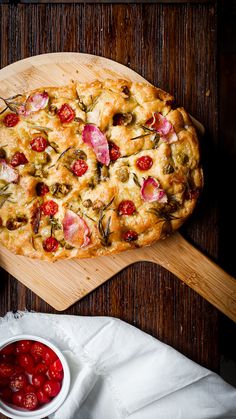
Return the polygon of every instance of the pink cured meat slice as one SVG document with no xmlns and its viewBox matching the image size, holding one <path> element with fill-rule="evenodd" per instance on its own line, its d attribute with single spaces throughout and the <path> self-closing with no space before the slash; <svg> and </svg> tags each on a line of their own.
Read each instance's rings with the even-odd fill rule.
<svg viewBox="0 0 236 419">
<path fill-rule="evenodd" d="M 44 93 L 36 93 L 28 97 L 27 101 L 26 102 L 26 111 L 31 112 L 35 112 L 41 109 L 44 109 L 47 105 L 49 100 L 49 96 L 47 92 L 42 92 Z"/>
<path fill-rule="evenodd" d="M 179 139 L 178 138 L 171 123 L 164 116 L 159 113 L 155 113 L 152 119 L 147 122 L 148 125 L 153 129 L 159 133 L 162 140 L 171 143 L 175 142 Z"/>
<path fill-rule="evenodd" d="M 14 182 L 12 183 L 16 183 L 19 179 L 19 174 L 17 170 L 7 163 L 4 159 L 0 159 L 0 179 L 5 181 L 9 183 Z"/>
<path fill-rule="evenodd" d="M 156 201 L 162 203 L 166 203 L 167 201 L 167 196 L 163 189 L 160 186 L 159 182 L 154 179 L 155 178 L 149 177 L 145 179 L 141 188 L 141 195 L 144 201 L 149 202 L 154 202 Z"/>
<path fill-rule="evenodd" d="M 92 147 L 96 155 L 98 161 L 103 164 L 107 166 L 108 166 L 110 162 L 109 147 L 108 142 L 105 135 L 101 132 L 99 128 L 94 125 L 88 124 L 84 127 L 82 135 L 82 140 L 87 144 Z"/>
<path fill-rule="evenodd" d="M 62 222 L 63 226 L 63 230 L 65 241 L 72 246 L 81 248 L 87 246 L 90 242 L 90 230 L 83 218 L 78 215 L 72 211 L 71 210 L 67 210 L 64 218 Z"/>
</svg>

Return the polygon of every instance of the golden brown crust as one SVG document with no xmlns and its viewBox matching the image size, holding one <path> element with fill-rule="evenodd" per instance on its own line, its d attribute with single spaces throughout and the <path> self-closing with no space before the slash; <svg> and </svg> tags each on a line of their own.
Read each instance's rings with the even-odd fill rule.
<svg viewBox="0 0 236 419">
<path fill-rule="evenodd" d="M 18 102 L 24 105 L 27 99 L 36 93 L 48 92 L 49 102 L 45 108 L 20 116 L 20 122 L 14 127 L 6 127 L 3 118 L 12 111 L 7 110 L 0 117 L 0 145 L 2 152 L 1 158 L 9 165 L 14 154 L 18 152 L 23 152 L 29 163 L 15 167 L 20 179 L 13 183 L 0 179 L 0 241 L 12 252 L 34 258 L 53 260 L 76 257 L 81 258 L 111 254 L 136 247 L 147 246 L 179 227 L 192 212 L 203 183 L 197 134 L 190 118 L 183 108 L 172 109 L 173 97 L 162 90 L 145 83 L 134 83 L 124 80 L 107 80 L 103 82 L 83 83 L 59 88 L 49 87 L 30 92 L 19 98 Z M 107 139 L 118 147 L 120 155 L 118 159 L 110 162 L 108 166 L 99 164 L 94 149 L 83 141 L 82 136 L 84 128 L 88 124 L 97 126 Z M 82 247 L 74 242 L 72 247 L 70 240 L 66 241 L 64 235 L 64 225 L 65 215 L 68 210 L 80 216 L 80 222 L 85 222 L 89 242 Z M 164 199 L 151 202 L 144 199 L 142 189 L 144 179 L 155 179 L 164 195 Z M 57 112 L 65 102 L 74 110 L 75 119 L 68 123 L 61 123 Z M 159 114 L 163 123 L 171 127 L 172 137 L 162 135 L 153 129 L 152 119 Z M 42 203 L 51 199 L 59 206 L 56 214 L 52 217 L 39 213 Z M 39 135 L 45 137 L 48 143 L 45 151 L 39 153 L 31 149 L 30 142 Z M 76 176 L 71 169 L 75 161 L 82 156 L 89 169 L 81 176 Z M 135 212 L 131 215 L 121 215 L 118 209 L 120 202 L 129 200 L 135 204 Z M 52 235 L 58 241 L 58 247 L 55 252 L 44 251 L 43 242 Z M 137 166 L 137 159 L 148 156 L 152 161 L 152 165 L 148 170 L 142 171 Z M 36 187 L 40 181 L 49 187 L 49 192 L 44 196 L 37 196 Z M 138 235 L 130 242 L 123 239 L 129 230 Z M 125 116 L 121 124 L 115 124 L 114 119 L 119 115 Z M 18 223 L 13 230 L 9 220 L 18 218 Z M 40 218 L 38 227 L 36 217 L 37 213 Z"/>
</svg>

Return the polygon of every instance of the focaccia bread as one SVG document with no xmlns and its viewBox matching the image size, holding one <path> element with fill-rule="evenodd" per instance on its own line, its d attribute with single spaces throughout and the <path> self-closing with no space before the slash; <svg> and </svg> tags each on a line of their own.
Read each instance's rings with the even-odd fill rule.
<svg viewBox="0 0 236 419">
<path fill-rule="evenodd" d="M 0 242 L 12 252 L 30 257 L 51 260 L 75 257 L 79 258 L 105 255 L 151 244 L 179 227 L 192 212 L 202 186 L 202 174 L 199 162 L 199 145 L 195 129 L 189 116 L 183 108 L 173 108 L 173 96 L 149 84 L 120 80 L 88 83 L 75 83 L 65 87 L 50 87 L 5 99 L 0 118 Z"/>
</svg>

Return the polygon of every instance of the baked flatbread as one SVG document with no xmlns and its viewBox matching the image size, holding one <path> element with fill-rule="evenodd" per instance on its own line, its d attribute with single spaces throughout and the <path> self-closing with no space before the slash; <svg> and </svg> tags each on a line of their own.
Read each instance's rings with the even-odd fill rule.
<svg viewBox="0 0 236 419">
<path fill-rule="evenodd" d="M 108 80 L 89 83 L 75 83 L 69 86 L 41 88 L 6 100 L 0 119 L 0 242 L 12 252 L 34 258 L 53 260 L 74 257 L 78 258 L 105 255 L 151 244 L 179 227 L 194 209 L 203 181 L 199 158 L 199 145 L 195 129 L 189 116 L 183 108 L 174 109 L 172 96 L 160 89 L 144 83 L 134 83 L 124 80 Z"/>
</svg>

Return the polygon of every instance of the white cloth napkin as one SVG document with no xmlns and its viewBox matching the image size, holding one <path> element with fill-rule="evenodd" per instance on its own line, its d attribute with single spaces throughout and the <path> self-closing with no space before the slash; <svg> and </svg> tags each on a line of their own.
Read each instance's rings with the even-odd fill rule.
<svg viewBox="0 0 236 419">
<path fill-rule="evenodd" d="M 0 340 L 21 333 L 36 334 L 51 340 L 62 350 L 69 363 L 72 376 L 71 388 L 67 399 L 57 412 L 49 417 L 52 419 L 197 419 L 236 418 L 236 390 L 214 373 L 194 363 L 173 349 L 139 330 L 117 319 L 106 317 L 83 317 L 22 312 L 15 315 L 8 313 L 0 322 Z"/>
</svg>

